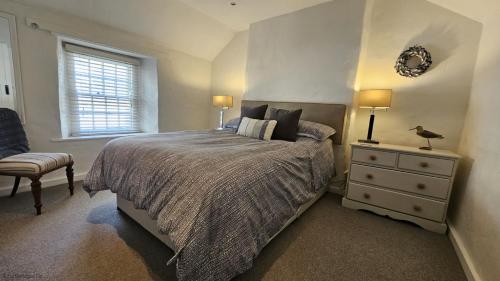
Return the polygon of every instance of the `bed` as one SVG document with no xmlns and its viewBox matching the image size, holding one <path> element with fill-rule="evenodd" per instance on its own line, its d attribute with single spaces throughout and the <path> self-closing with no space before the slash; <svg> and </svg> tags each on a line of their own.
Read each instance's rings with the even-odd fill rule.
<svg viewBox="0 0 500 281">
<path fill-rule="evenodd" d="M 303 109 L 302 119 L 325 124 L 335 128 L 337 132 L 333 137 L 322 142 L 300 136 L 296 142 L 274 141 L 267 142 L 236 135 L 230 131 L 189 131 L 126 137 L 110 141 L 99 155 L 84 181 L 84 189 L 92 195 L 99 191 L 108 189 L 117 194 L 117 207 L 140 224 L 175 252 L 169 263 L 176 262 L 178 280 L 228 280 L 250 268 L 253 261 L 263 247 L 320 198 L 328 188 L 329 183 L 334 174 L 334 147 L 342 143 L 346 106 L 337 104 L 289 103 L 258 101 L 242 101 L 242 105 L 253 106 L 268 104 L 270 108 Z"/>
</svg>

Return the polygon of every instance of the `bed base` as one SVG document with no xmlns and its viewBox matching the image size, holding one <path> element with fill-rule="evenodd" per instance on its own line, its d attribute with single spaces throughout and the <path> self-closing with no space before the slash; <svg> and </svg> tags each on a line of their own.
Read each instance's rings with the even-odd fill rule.
<svg viewBox="0 0 500 281">
<path fill-rule="evenodd" d="M 148 215 L 146 210 L 140 209 L 135 209 L 133 202 L 129 201 L 118 196 L 116 196 L 117 202 L 117 209 L 125 214 L 140 225 L 163 243 L 175 252 L 176 252 L 172 242 L 167 235 L 160 233 L 157 227 L 156 220 L 151 219 Z M 291 217 L 279 231 L 270 238 L 266 245 L 282 232 L 289 225 L 298 218 L 327 192 L 328 188 L 322 188 L 316 195 L 316 196 L 307 202 L 300 206 L 295 215 Z"/>
</svg>

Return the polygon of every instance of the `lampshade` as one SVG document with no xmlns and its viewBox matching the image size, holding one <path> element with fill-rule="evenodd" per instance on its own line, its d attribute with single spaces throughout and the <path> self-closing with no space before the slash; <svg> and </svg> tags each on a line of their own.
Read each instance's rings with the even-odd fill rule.
<svg viewBox="0 0 500 281">
<path fill-rule="evenodd" d="M 231 108 L 233 105 L 233 97 L 231 96 L 213 96 L 212 98 L 212 102 L 213 106 L 225 108 Z"/>
<path fill-rule="evenodd" d="M 383 109 L 390 108 L 391 104 L 392 90 L 390 89 L 381 89 L 379 90 L 364 90 L 360 91 L 359 100 L 359 107 L 362 108 Z"/>
</svg>

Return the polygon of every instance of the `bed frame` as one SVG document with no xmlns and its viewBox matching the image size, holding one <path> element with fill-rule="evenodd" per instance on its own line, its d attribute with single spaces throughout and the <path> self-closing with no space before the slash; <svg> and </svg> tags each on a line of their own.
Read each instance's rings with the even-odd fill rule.
<svg viewBox="0 0 500 281">
<path fill-rule="evenodd" d="M 167 246 L 175 252 L 177 252 L 172 242 L 168 236 L 159 232 L 156 221 L 150 218 L 146 210 L 140 209 L 135 209 L 133 202 L 129 201 L 118 196 L 116 196 L 117 200 L 117 208 L 128 216 L 161 241 Z M 268 243 L 272 240 L 288 226 L 299 217 L 310 207 L 326 193 L 329 187 L 327 187 L 320 190 L 313 199 L 300 206 L 295 215 L 289 219 L 281 229 L 277 233 L 273 235 L 267 243 Z"/>
<path fill-rule="evenodd" d="M 342 144 L 347 105 L 339 104 L 307 103 L 289 102 L 254 101 L 242 100 L 242 106 L 248 106 L 252 107 L 267 104 L 271 107 L 293 110 L 294 109 L 303 109 L 301 119 L 320 123 L 328 125 L 336 129 L 337 133 L 332 138 L 334 146 Z M 156 220 L 151 219 L 145 210 L 134 208 L 133 202 L 127 200 L 117 196 L 117 208 L 139 224 L 175 252 L 177 252 L 172 242 L 167 235 L 160 233 L 157 227 Z M 300 206 L 296 213 L 292 216 L 278 232 L 271 237 L 267 244 L 272 240 L 288 226 L 324 195 L 330 186 L 326 186 L 319 191 L 314 198 Z"/>
</svg>

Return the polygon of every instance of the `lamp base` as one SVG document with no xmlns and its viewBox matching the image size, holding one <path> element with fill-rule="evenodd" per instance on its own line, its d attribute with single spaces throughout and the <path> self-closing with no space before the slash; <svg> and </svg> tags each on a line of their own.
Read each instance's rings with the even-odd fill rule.
<svg viewBox="0 0 500 281">
<path fill-rule="evenodd" d="M 222 127 L 218 127 L 220 128 L 216 128 L 215 130 L 220 131 L 226 129 Z"/>
<path fill-rule="evenodd" d="M 361 143 L 375 144 L 379 144 L 379 141 L 368 139 L 364 140 L 361 139 L 357 141 Z"/>
</svg>

